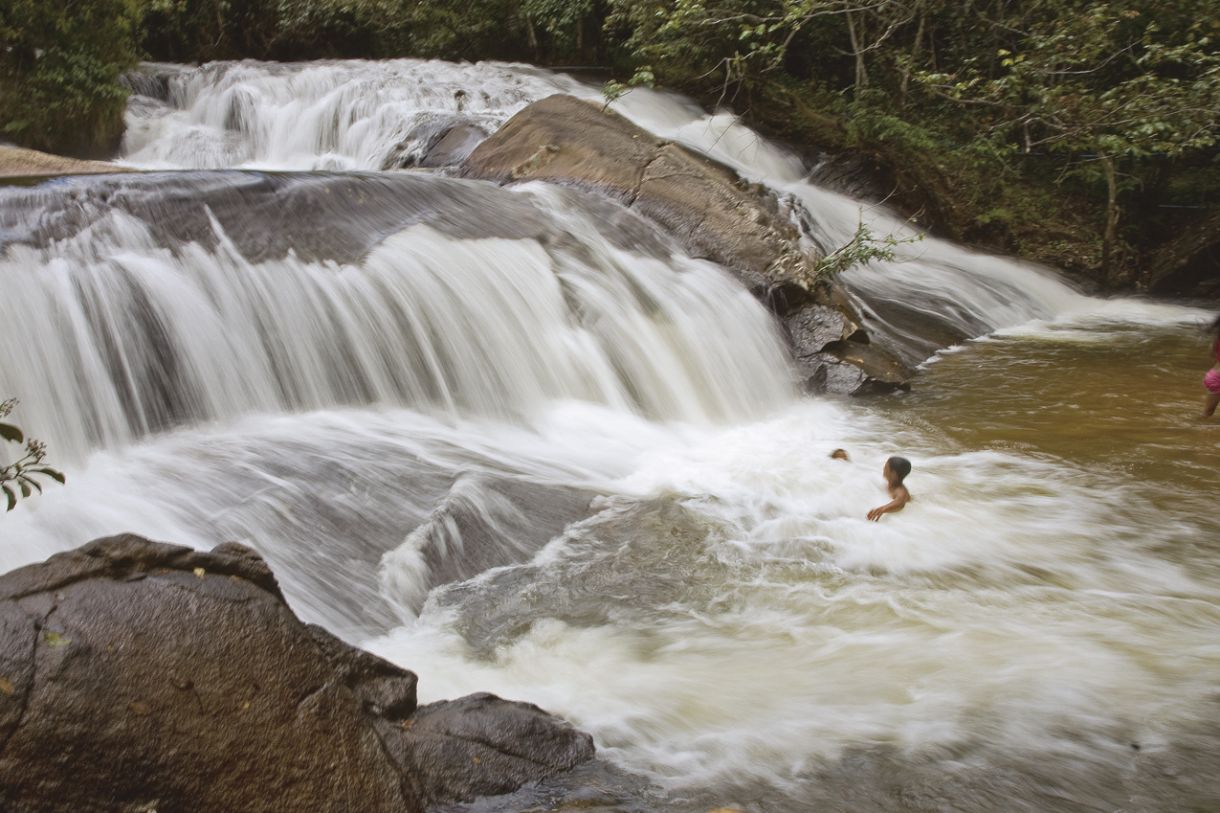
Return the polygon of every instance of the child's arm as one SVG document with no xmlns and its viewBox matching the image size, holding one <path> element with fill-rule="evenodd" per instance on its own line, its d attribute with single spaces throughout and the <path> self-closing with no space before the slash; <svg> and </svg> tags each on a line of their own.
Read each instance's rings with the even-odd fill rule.
<svg viewBox="0 0 1220 813">
<path fill-rule="evenodd" d="M 909 492 L 904 486 L 898 486 L 892 493 L 894 499 L 890 502 L 882 506 L 875 508 L 868 512 L 867 519 L 874 521 L 878 521 L 883 514 L 900 511 L 911 499 Z"/>
</svg>

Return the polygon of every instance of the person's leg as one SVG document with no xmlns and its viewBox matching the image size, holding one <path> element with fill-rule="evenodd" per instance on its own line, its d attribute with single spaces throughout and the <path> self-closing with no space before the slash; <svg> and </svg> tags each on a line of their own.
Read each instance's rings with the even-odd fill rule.
<svg viewBox="0 0 1220 813">
<path fill-rule="evenodd" d="M 1204 410 L 1202 416 L 1204 418 L 1209 418 L 1213 416 L 1218 406 L 1220 406 L 1220 393 L 1211 393 L 1209 392 L 1205 400 Z"/>
</svg>

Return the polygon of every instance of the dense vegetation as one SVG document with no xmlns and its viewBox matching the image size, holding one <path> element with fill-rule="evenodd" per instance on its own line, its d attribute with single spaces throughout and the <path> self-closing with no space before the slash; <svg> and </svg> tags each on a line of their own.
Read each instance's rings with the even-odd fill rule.
<svg viewBox="0 0 1220 813">
<path fill-rule="evenodd" d="M 80 152 L 113 145 L 122 97 L 114 79 L 139 56 L 181 61 L 250 57 L 282 60 L 338 56 L 433 56 L 460 59 L 498 58 L 600 68 L 624 83 L 634 76 L 683 90 L 710 104 L 727 104 L 766 132 L 806 149 L 853 154 L 889 180 L 896 203 L 952 236 L 997 247 L 1086 272 L 1109 284 L 1130 284 L 1153 246 L 1171 245 L 1184 223 L 1216 230 L 1220 187 L 1220 22 L 1213 0 L 481 0 L 11 0 L 0 14 L 0 35 L 13 44 L 0 54 L 1 126 L 7 136 L 32 146 Z"/>
<path fill-rule="evenodd" d="M 120 73 L 130 67 L 139 55 L 140 0 L 7 0 L 0 4 L 0 134 L 27 146 L 94 157 L 114 150 L 122 133 L 122 113 L 127 95 L 117 82 Z"/>
</svg>

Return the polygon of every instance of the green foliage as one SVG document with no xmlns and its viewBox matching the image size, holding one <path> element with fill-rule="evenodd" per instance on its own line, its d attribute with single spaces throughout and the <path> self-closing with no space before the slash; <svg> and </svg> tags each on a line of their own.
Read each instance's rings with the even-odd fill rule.
<svg viewBox="0 0 1220 813">
<path fill-rule="evenodd" d="M 965 59 L 953 70 L 919 70 L 915 76 L 931 93 L 970 109 L 978 131 L 977 139 L 1010 145 L 1023 154 L 1044 152 L 1062 156 L 1058 181 L 1080 181 L 1086 186 L 1105 190 L 1100 265 L 1112 275 L 1125 249 L 1120 234 L 1124 198 L 1144 184 L 1138 174 L 1152 163 L 1203 155 L 1220 143 L 1220 24 L 1205 4 L 1188 0 L 1169 11 L 1149 0 L 1098 0 L 1077 4 L 1070 15 L 1062 13 L 1067 4 L 1051 4 L 998 22 L 1012 32 L 1003 47 Z"/>
<path fill-rule="evenodd" d="M 42 493 L 42 485 L 35 477 L 46 477 L 63 485 L 65 478 L 62 473 L 44 464 L 46 453 L 46 444 L 32 438 L 26 439 L 21 429 L 10 423 L 0 421 L 0 440 L 12 443 L 25 443 L 24 454 L 14 462 L 0 468 L 0 490 L 6 501 L 6 511 L 14 510 L 19 497 L 28 498 L 35 491 Z M 0 418 L 7 418 L 17 402 L 11 399 L 0 403 Z"/>
<path fill-rule="evenodd" d="M 900 238 L 890 234 L 880 237 L 875 237 L 870 227 L 860 219 L 852 238 L 846 243 L 825 256 L 818 263 L 814 271 L 815 279 L 832 278 L 855 266 L 875 261 L 892 261 L 896 259 L 895 249 L 900 245 L 913 243 L 923 239 L 921 234 L 905 238 Z"/>
<path fill-rule="evenodd" d="M 540 62 L 569 58 L 596 58 L 601 42 L 600 0 L 484 0 L 476 5 L 460 0 L 175 0 L 144 0 L 144 46 L 155 58 L 185 61 L 232 58 L 293 59 L 329 57 L 379 57 L 414 56 L 459 59 L 525 59 Z"/>
<path fill-rule="evenodd" d="M 573 53 L 583 49 L 587 21 L 596 9 L 593 0 L 522 0 L 519 6 L 519 13 L 523 17 L 527 29 L 534 29 L 533 38 L 537 48 L 538 28 L 549 38 L 549 50 L 561 53 Z"/>
<path fill-rule="evenodd" d="M 645 66 L 636 70 L 632 77 L 625 84 L 616 80 L 611 80 L 605 83 L 602 89 L 602 93 L 605 100 L 603 111 L 633 88 L 641 86 L 654 87 L 655 77 L 650 67 Z"/>
<path fill-rule="evenodd" d="M 0 52 L 0 134 L 21 144 L 40 149 L 81 154 L 103 154 L 114 148 L 122 130 L 122 115 L 126 94 L 117 82 L 119 74 L 134 64 L 138 55 L 135 45 L 139 15 L 138 0 L 91 0 L 85 4 L 68 0 L 9 0 L 0 9 L 0 40 L 7 44 Z"/>
<path fill-rule="evenodd" d="M 1216 17 L 1191 19 L 1182 29 L 1170 30 L 1157 18 L 1135 7 L 1155 4 L 1128 2 L 1091 2 L 1073 15 L 1049 15 L 1024 21 L 1024 32 L 1010 47 L 996 49 L 994 58 L 973 57 L 953 72 L 921 71 L 918 78 L 934 92 L 958 102 L 989 107 L 990 133 L 997 133 L 1029 152 L 1040 148 L 1065 153 L 1091 153 L 1117 157 L 1176 156 L 1214 146 L 1220 138 L 1220 56 L 1215 39 Z"/>
<path fill-rule="evenodd" d="M 946 140 L 920 122 L 900 115 L 884 104 L 884 98 L 873 98 L 877 94 L 869 94 L 869 99 L 853 101 L 847 105 L 847 131 L 850 143 L 859 146 L 866 146 L 874 144 L 887 144 L 902 150 L 919 153 L 939 153 L 947 148 Z"/>
</svg>

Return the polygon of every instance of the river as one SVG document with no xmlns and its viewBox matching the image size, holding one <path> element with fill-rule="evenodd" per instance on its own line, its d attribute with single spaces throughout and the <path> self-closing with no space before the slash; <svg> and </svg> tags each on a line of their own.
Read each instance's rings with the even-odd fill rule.
<svg viewBox="0 0 1220 813">
<path fill-rule="evenodd" d="M 764 309 L 722 268 L 686 257 L 656 228 L 600 198 L 538 184 L 504 189 L 435 172 L 395 171 L 455 116 L 487 133 L 530 101 L 560 90 L 595 99 L 597 91 L 573 79 L 521 66 L 403 62 L 150 66 L 147 94 L 132 97 L 125 163 L 158 172 L 0 188 L 0 394 L 20 396 L 19 422 L 48 443 L 70 480 L 0 520 L 0 568 L 13 567 L 121 530 L 200 547 L 236 539 L 269 559 L 298 614 L 419 673 L 422 701 L 485 690 L 539 704 L 594 734 L 603 757 L 645 787 L 632 803 L 659 810 L 1217 810 L 1220 764 L 1220 517 L 1214 508 L 1220 429 L 1196 420 L 1208 350 L 1197 329 L 1209 312 L 1182 305 L 1084 296 L 1049 271 L 926 238 L 899 246 L 898 257 L 845 275 L 877 334 L 898 339 L 919 371 L 911 392 L 872 400 L 799 395 L 777 329 Z M 891 215 L 810 183 L 801 161 L 723 116 L 707 116 L 679 97 L 637 89 L 615 106 L 646 128 L 704 151 L 803 203 L 812 216 L 807 240 L 833 248 L 864 218 L 878 234 L 914 234 Z M 864 515 L 886 499 L 879 470 L 889 454 L 911 458 L 913 503 L 873 524 Z M 964 340 L 942 351 L 906 331 L 894 308 L 925 314 Z"/>
</svg>

